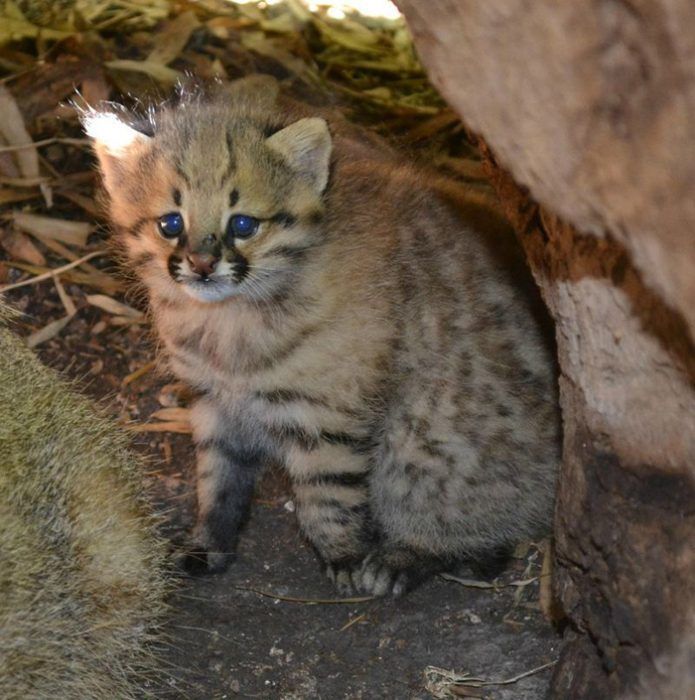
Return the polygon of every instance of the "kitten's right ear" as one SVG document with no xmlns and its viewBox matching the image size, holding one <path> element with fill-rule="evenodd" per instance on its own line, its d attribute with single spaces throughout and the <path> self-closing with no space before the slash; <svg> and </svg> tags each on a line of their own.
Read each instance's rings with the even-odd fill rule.
<svg viewBox="0 0 695 700">
<path fill-rule="evenodd" d="M 128 161 L 139 156 L 149 145 L 152 138 L 135 129 L 120 119 L 117 114 L 110 112 L 89 111 L 83 115 L 82 122 L 86 133 L 93 141 L 94 149 L 99 161 L 107 190 L 111 191 Z"/>
</svg>

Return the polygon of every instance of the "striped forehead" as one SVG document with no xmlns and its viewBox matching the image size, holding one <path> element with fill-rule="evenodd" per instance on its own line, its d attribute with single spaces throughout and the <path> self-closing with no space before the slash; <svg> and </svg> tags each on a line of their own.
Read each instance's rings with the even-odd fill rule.
<svg viewBox="0 0 695 700">
<path fill-rule="evenodd" d="M 218 112 L 207 115 L 198 113 L 198 119 L 186 119 L 172 120 L 170 127 L 162 134 L 161 151 L 188 190 L 205 194 L 222 193 L 226 196 L 234 190 L 238 192 L 241 204 L 252 204 L 259 209 L 272 211 L 283 206 L 292 189 L 294 177 L 287 167 L 273 158 L 263 145 L 264 138 L 261 127 L 245 120 L 226 122 Z"/>
<path fill-rule="evenodd" d="M 215 189 L 224 185 L 232 176 L 236 167 L 236 159 L 230 129 L 214 121 L 201 119 L 197 124 L 182 125 L 174 142 L 167 144 L 167 156 L 171 158 L 178 173 L 190 189 L 199 190 Z"/>
</svg>

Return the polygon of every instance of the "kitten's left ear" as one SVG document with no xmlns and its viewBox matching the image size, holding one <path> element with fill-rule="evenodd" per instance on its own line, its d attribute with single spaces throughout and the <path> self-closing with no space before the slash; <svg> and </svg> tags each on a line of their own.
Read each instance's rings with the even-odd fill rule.
<svg viewBox="0 0 695 700">
<path fill-rule="evenodd" d="M 96 147 L 117 158 L 125 156 L 134 148 L 149 142 L 151 137 L 146 135 L 130 126 L 120 119 L 116 114 L 107 112 L 87 112 L 82 121 L 86 134 L 93 139 Z"/>
<path fill-rule="evenodd" d="M 283 157 L 291 168 L 301 176 L 309 180 L 320 195 L 324 191 L 328 181 L 332 146 L 332 140 L 326 121 L 320 118 L 304 118 L 279 131 L 267 138 L 265 142 L 268 147 Z"/>
<path fill-rule="evenodd" d="M 117 114 L 110 112 L 102 112 L 90 111 L 85 114 L 82 119 L 83 126 L 88 136 L 93 140 L 94 148 L 100 164 L 107 190 L 112 191 L 116 184 L 119 174 L 122 173 L 130 160 L 138 157 L 151 142 L 151 137 L 135 129 L 120 119 Z"/>
</svg>

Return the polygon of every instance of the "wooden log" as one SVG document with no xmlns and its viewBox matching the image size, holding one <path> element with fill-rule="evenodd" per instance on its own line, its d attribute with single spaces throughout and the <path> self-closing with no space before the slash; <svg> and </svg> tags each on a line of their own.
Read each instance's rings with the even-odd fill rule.
<svg viewBox="0 0 695 700">
<path fill-rule="evenodd" d="M 477 3 L 466 0 L 399 0 L 431 78 L 470 127 L 484 136 L 487 167 L 505 209 L 517 229 L 535 277 L 556 322 L 565 441 L 556 515 L 556 594 L 568 620 L 565 645 L 552 683 L 552 698 L 695 698 L 695 356 L 692 339 L 695 326 L 695 157 L 695 117 L 695 55 L 695 5 L 681 0 L 583 3 L 545 0 Z"/>
<path fill-rule="evenodd" d="M 412 31 L 419 52 L 433 83 L 475 131 L 482 133 L 517 180 L 530 188 L 534 198 L 582 230 L 604 237 L 607 233 L 623 244 L 650 285 L 695 328 L 695 198 L 693 190 L 695 179 L 695 4 L 690 0 L 598 0 L 590 4 L 571 0 L 498 0 L 486 3 L 473 0 L 397 0 Z"/>
</svg>

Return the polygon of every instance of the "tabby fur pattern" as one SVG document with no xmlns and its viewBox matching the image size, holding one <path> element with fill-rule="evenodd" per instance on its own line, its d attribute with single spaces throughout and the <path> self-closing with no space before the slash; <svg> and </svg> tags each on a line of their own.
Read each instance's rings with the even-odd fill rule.
<svg viewBox="0 0 695 700">
<path fill-rule="evenodd" d="M 84 120 L 100 161 L 115 231 L 132 267 L 147 287 L 157 329 L 173 372 L 201 394 L 193 410 L 199 518 L 195 533 L 196 548 L 211 571 L 224 568 L 233 550 L 259 474 L 266 463 L 281 462 L 292 480 L 300 525 L 341 592 L 400 593 L 426 576 L 463 559 L 480 560 L 508 551 L 517 542 L 546 532 L 551 518 L 560 441 L 553 351 L 544 326 L 542 307 L 509 227 L 486 201 L 427 169 L 416 167 L 375 137 L 365 135 L 338 116 L 307 107 L 280 95 L 272 78 L 252 77 L 154 111 L 143 129 L 118 110 L 90 111 Z M 161 234 L 161 217 L 173 213 L 182 217 L 183 232 L 171 239 Z M 242 226 L 251 216 L 258 229 L 249 237 L 234 234 L 233 217 Z"/>
</svg>

